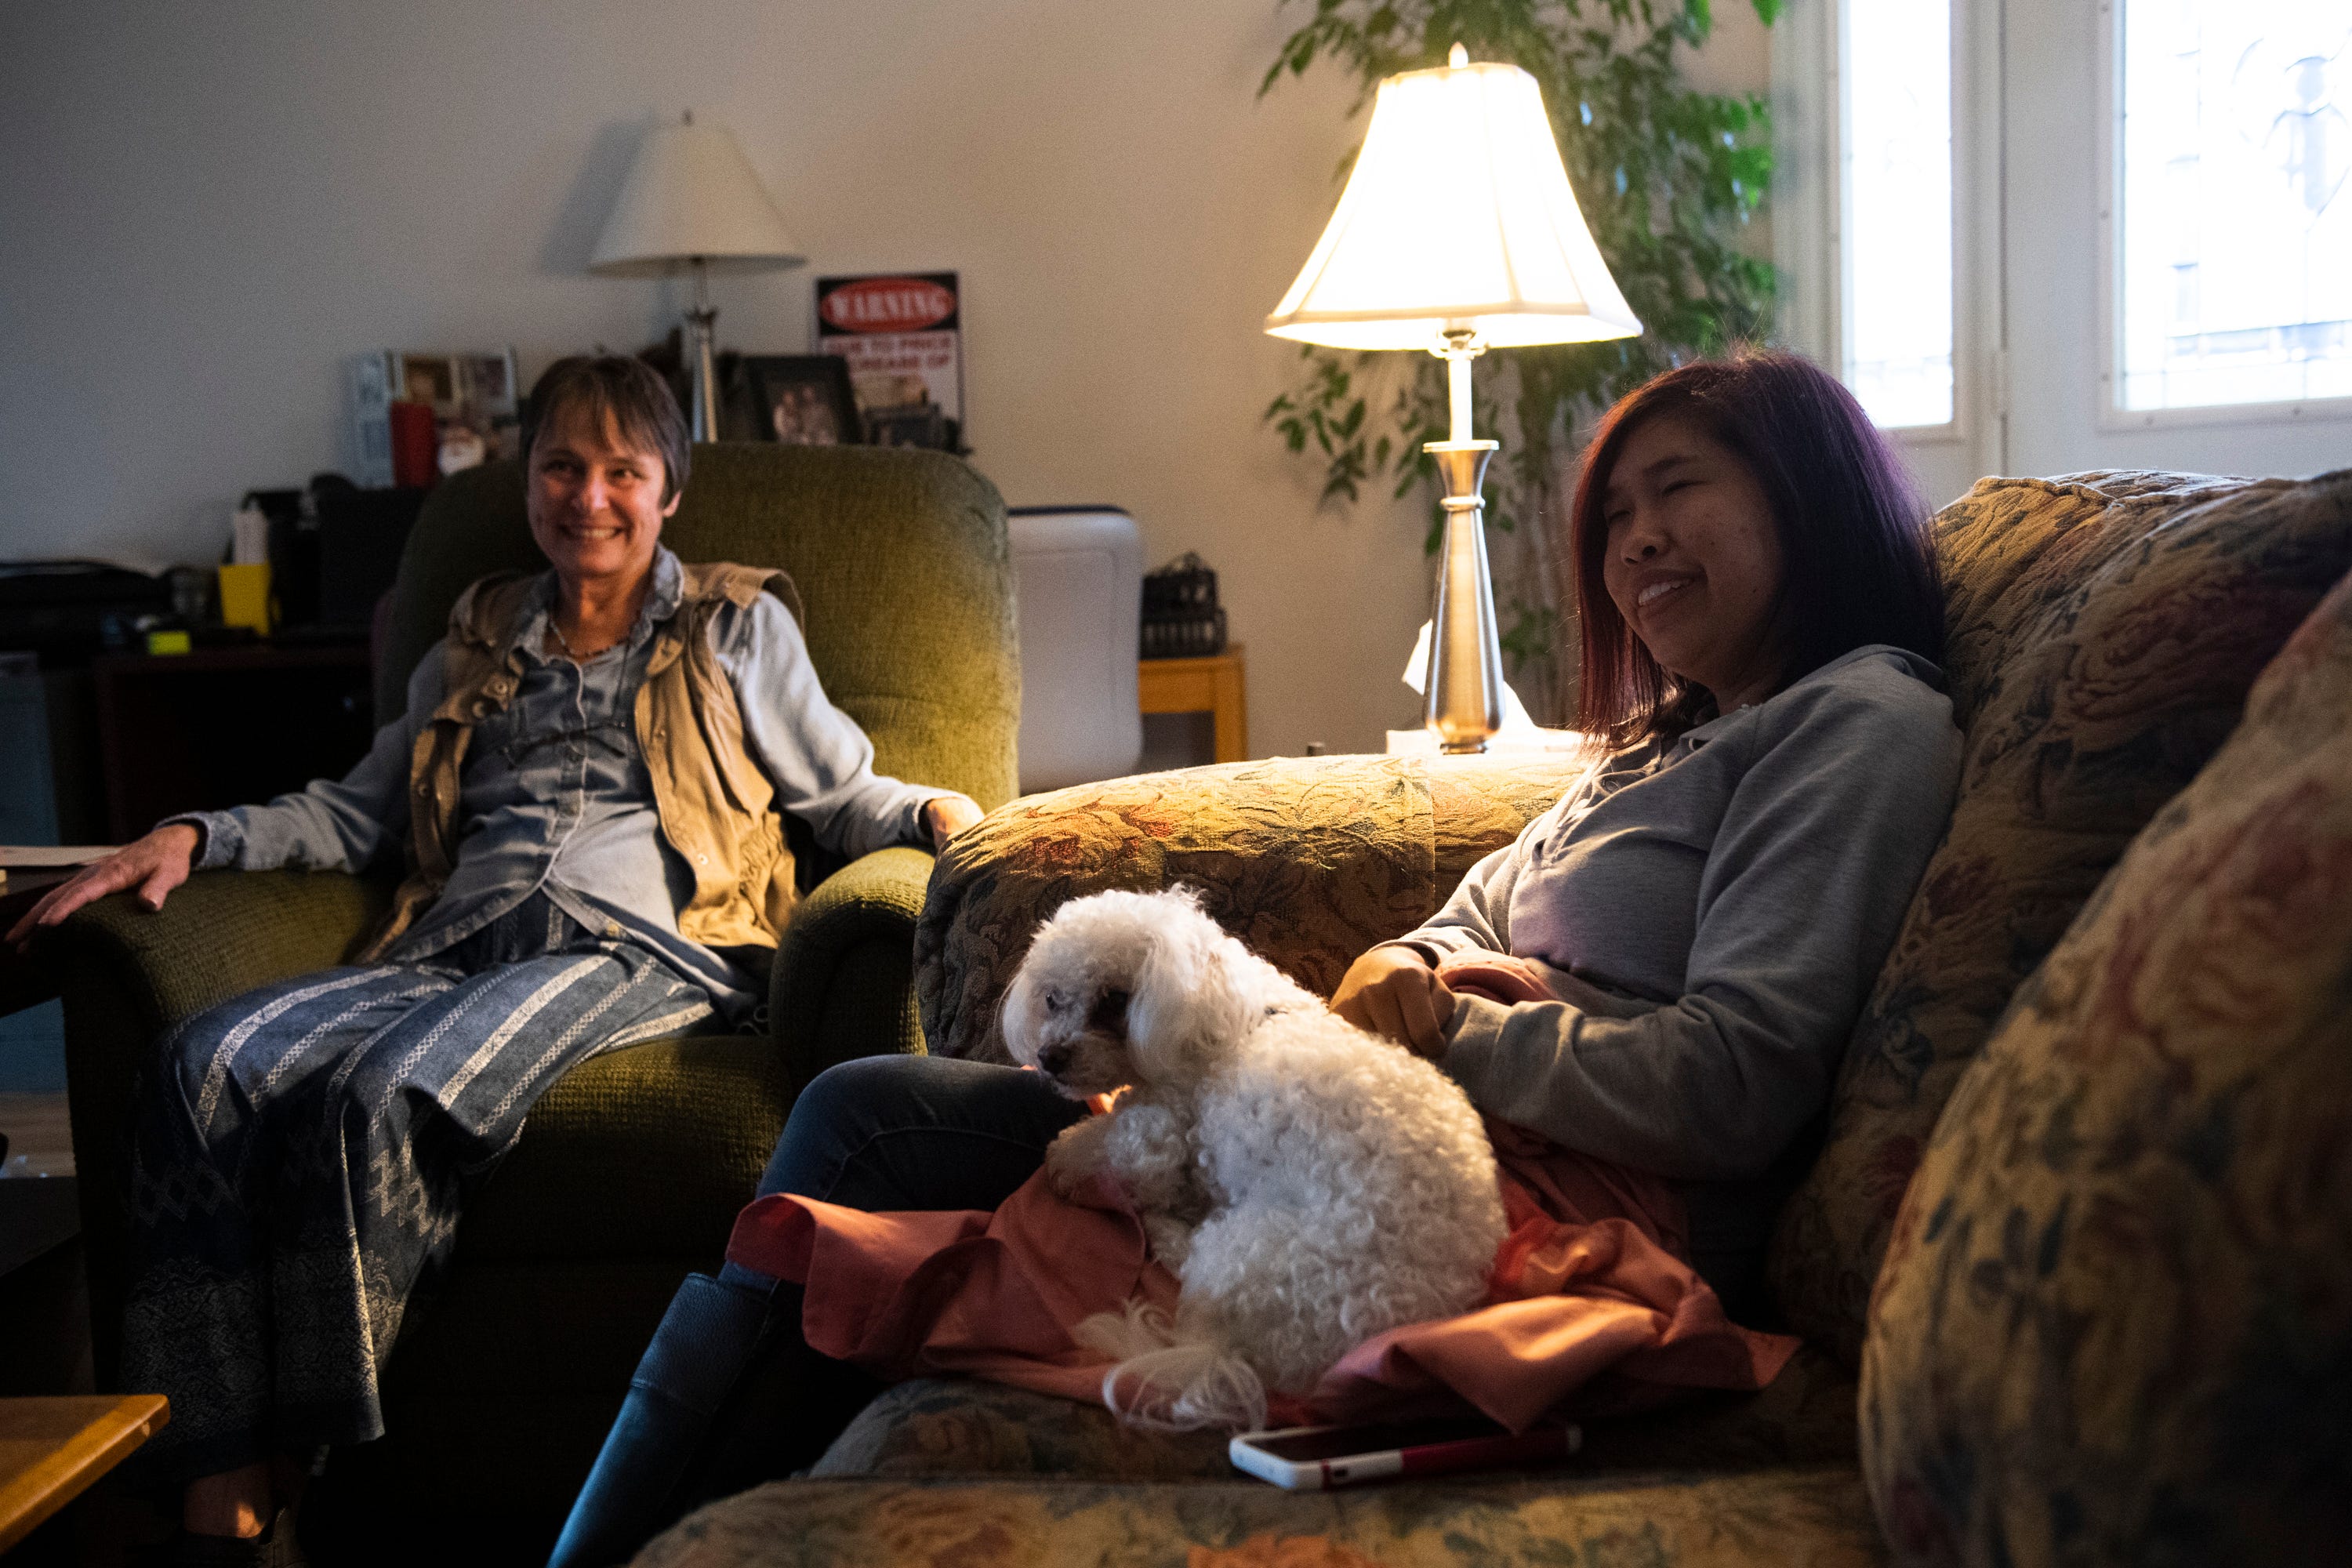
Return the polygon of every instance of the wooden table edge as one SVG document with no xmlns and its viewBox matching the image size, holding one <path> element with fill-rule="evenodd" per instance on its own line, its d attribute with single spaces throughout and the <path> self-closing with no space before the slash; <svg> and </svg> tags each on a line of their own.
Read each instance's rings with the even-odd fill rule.
<svg viewBox="0 0 2352 1568">
<path fill-rule="evenodd" d="M 84 1423 L 56 1452 L 0 1484 L 0 1552 L 5 1552 L 82 1493 L 170 1420 L 167 1399 L 157 1394 L 121 1396 Z M 94 1398 L 68 1396 L 65 1401 L 5 1400 L 0 1405 L 41 1403 L 98 1403 Z"/>
<path fill-rule="evenodd" d="M 1144 715 L 1209 713 L 1213 721 L 1214 761 L 1219 763 L 1244 761 L 1248 758 L 1244 679 L 1244 647 L 1236 641 L 1216 655 L 1141 659 L 1139 665 L 1139 709 Z"/>
</svg>

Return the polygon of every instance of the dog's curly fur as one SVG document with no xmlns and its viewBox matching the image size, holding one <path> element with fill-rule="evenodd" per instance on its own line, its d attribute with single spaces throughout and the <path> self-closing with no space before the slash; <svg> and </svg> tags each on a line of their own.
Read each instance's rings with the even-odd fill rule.
<svg viewBox="0 0 2352 1568">
<path fill-rule="evenodd" d="M 1098 1172 L 1115 1177 L 1140 1213 L 1153 1251 L 1182 1286 L 1173 1323 L 1140 1311 L 1099 1316 L 1081 1325 L 1081 1340 L 1121 1359 L 1104 1382 L 1104 1401 L 1125 1418 L 1168 1426 L 1261 1425 L 1267 1391 L 1303 1394 L 1353 1345 L 1393 1327 L 1457 1314 L 1480 1300 L 1506 1226 L 1493 1152 L 1464 1092 L 1430 1063 L 1352 1026 L 1221 930 L 1187 891 L 1107 892 L 1068 902 L 1041 927 L 1003 1002 L 1003 1035 L 1014 1057 L 1074 1099 L 1125 1089 L 1115 1110 L 1066 1130 L 1046 1155 L 1048 1181 L 1066 1195 Z"/>
</svg>

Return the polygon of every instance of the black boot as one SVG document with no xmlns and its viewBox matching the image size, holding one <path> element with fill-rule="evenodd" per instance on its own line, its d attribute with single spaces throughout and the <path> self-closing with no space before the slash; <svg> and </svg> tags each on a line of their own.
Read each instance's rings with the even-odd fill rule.
<svg viewBox="0 0 2352 1568">
<path fill-rule="evenodd" d="M 790 1308 L 792 1337 L 797 1342 L 800 1291 L 787 1287 L 774 1296 L 693 1273 L 683 1282 L 633 1376 L 631 1389 L 565 1524 L 550 1561 L 550 1568 L 609 1568 L 630 1559 L 641 1545 L 682 1512 L 681 1487 L 709 1438 L 712 1421 L 760 1348 L 772 1313 Z"/>
</svg>

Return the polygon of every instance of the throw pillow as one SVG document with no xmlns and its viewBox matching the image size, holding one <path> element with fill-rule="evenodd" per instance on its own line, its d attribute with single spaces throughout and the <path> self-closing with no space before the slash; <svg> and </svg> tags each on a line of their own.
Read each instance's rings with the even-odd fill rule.
<svg viewBox="0 0 2352 1568">
<path fill-rule="evenodd" d="M 1862 1384 L 1862 1458 L 1875 1507 L 1901 1561 L 1921 1563 L 2338 1563 L 2352 1534 L 2352 579 L 2306 622 L 2253 689 L 2243 725 L 2184 794 L 2151 824 L 2025 989 L 1945 1110 L 1898 1216 L 1870 1319 Z"/>
<path fill-rule="evenodd" d="M 1853 1365 L 1892 1218 L 1944 1102 L 2018 987 L 2049 951 L 2132 837 L 2200 768 L 2236 723 L 2248 686 L 2328 587 L 2352 566 L 2352 469 L 2309 480 L 2246 480 L 2146 473 L 2084 474 L 2054 480 L 1986 479 L 1939 514 L 1935 527 L 1950 605 L 1947 673 L 1967 753 L 1955 814 L 1851 1040 L 1823 1152 L 1785 1211 L 1770 1263 L 1790 1324 Z"/>
</svg>

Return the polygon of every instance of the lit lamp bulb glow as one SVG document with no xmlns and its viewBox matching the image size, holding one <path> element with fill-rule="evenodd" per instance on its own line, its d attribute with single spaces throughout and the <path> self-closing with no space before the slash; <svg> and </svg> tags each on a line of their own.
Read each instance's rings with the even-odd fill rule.
<svg viewBox="0 0 2352 1568">
<path fill-rule="evenodd" d="M 1483 539 L 1481 483 L 1496 443 L 1471 438 L 1471 361 L 1487 349 L 1638 336 L 1643 329 L 1617 289 L 1580 214 L 1533 77 L 1507 63 L 1471 63 L 1457 43 L 1446 67 L 1402 73 L 1381 83 L 1361 151 L 1331 219 L 1297 279 L 1265 324 L 1269 334 L 1349 350 L 1423 349 L 1449 359 L 1450 440 L 1428 445 L 1446 482 L 1447 525 L 1425 718 L 1446 752 L 1479 751 L 1500 722 L 1502 675 Z"/>
</svg>

